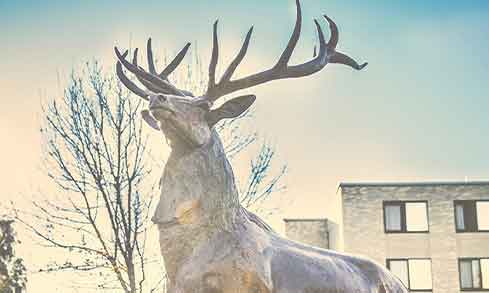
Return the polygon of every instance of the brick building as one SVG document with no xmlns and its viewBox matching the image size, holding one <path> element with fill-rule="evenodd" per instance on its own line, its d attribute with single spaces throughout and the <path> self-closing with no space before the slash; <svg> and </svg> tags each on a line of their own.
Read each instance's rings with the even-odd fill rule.
<svg viewBox="0 0 489 293">
<path fill-rule="evenodd" d="M 340 228 L 334 233 L 330 230 L 322 235 L 328 238 L 329 247 L 335 246 L 348 253 L 365 255 L 381 264 L 385 265 L 392 271 L 414 292 L 452 293 L 457 292 L 489 292 L 489 182 L 416 182 L 414 183 L 341 183 L 339 189 L 342 199 L 342 217 Z"/>
</svg>

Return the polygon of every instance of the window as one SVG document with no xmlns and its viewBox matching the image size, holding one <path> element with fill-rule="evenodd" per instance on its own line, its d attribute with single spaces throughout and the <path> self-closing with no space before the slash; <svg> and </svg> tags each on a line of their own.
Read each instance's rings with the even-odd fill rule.
<svg viewBox="0 0 489 293">
<path fill-rule="evenodd" d="M 479 289 L 482 290 L 489 290 L 489 258 L 463 258 L 459 260 L 459 266 L 460 286 L 461 290 L 467 291 L 471 291 Z"/>
<path fill-rule="evenodd" d="M 457 232 L 489 232 L 489 200 L 464 200 L 462 201 L 454 201 L 455 224 Z"/>
<path fill-rule="evenodd" d="M 432 291 L 431 259 L 387 259 L 387 266 L 392 273 L 399 278 L 404 285 L 410 290 L 415 291 Z"/>
<path fill-rule="evenodd" d="M 403 226 L 401 221 L 402 215 L 401 211 L 402 211 L 400 203 L 399 205 L 395 204 L 388 204 L 390 205 L 385 205 L 384 209 L 385 217 L 385 221 L 386 231 L 401 231 Z"/>
<path fill-rule="evenodd" d="M 428 232 L 428 220 L 427 201 L 411 201 L 407 202 L 397 201 L 386 201 L 384 204 L 384 224 L 385 232 L 390 233 L 398 233 L 421 232 Z"/>
</svg>

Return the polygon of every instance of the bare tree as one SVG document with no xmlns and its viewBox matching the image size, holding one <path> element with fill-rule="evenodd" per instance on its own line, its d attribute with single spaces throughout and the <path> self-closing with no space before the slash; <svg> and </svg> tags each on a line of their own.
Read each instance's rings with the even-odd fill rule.
<svg viewBox="0 0 489 293">
<path fill-rule="evenodd" d="M 120 287 L 126 292 L 147 292 L 145 265 L 147 261 L 145 254 L 146 230 L 149 224 L 149 210 L 152 200 L 152 189 L 144 180 L 150 173 L 146 152 L 146 138 L 142 131 L 139 114 L 142 105 L 117 83 L 112 75 L 104 75 L 97 63 L 86 66 L 86 77 L 81 77 L 73 73 L 68 86 L 61 101 L 56 99 L 49 102 L 43 110 L 45 122 L 41 129 L 44 142 L 47 173 L 62 193 L 55 199 L 51 198 L 33 202 L 37 212 L 17 212 L 17 218 L 45 242 L 47 246 L 65 249 L 70 252 L 70 257 L 63 263 L 53 263 L 41 271 L 55 271 L 74 270 L 103 275 L 96 287 L 101 288 Z"/>
<path fill-rule="evenodd" d="M 160 290 L 166 285 L 163 279 L 153 283 L 148 280 L 148 264 L 159 262 L 159 253 L 151 254 L 146 246 L 146 232 L 151 225 L 149 212 L 153 202 L 154 178 L 150 177 L 152 163 L 139 115 L 143 105 L 117 82 L 113 74 L 105 74 L 96 62 L 85 66 L 82 74 L 72 74 L 62 99 L 53 99 L 43 107 L 44 123 L 41 128 L 43 141 L 46 172 L 60 191 L 55 198 L 49 197 L 33 203 L 35 211 L 16 210 L 16 218 L 38 237 L 44 246 L 66 250 L 70 254 L 64 261 L 51 263 L 38 271 L 43 273 L 70 271 L 84 272 L 91 276 L 86 284 L 75 284 L 74 287 L 90 286 L 99 289 L 121 289 L 125 292 L 144 292 Z M 252 207 L 276 190 L 283 189 L 276 184 L 286 171 L 285 164 L 275 176 L 269 175 L 275 151 L 269 144 L 263 143 L 255 159 L 251 160 L 249 178 L 242 188 L 242 197 L 246 207 Z M 243 133 L 241 126 L 244 121 L 252 118 L 251 112 L 247 112 L 240 116 L 215 126 L 224 138 L 226 152 L 233 158 L 258 142 L 257 132 Z M 207 82 L 201 73 L 199 59 L 195 56 L 177 78 L 179 83 L 191 84 L 196 88 Z"/>
</svg>

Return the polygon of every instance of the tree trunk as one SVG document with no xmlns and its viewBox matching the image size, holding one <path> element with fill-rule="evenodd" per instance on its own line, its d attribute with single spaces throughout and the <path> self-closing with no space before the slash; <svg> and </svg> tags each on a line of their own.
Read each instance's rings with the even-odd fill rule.
<svg viewBox="0 0 489 293">
<path fill-rule="evenodd" d="M 135 272 L 134 264 L 131 258 L 129 261 L 127 265 L 127 271 L 129 282 L 129 290 L 128 292 L 132 293 L 136 293 L 137 291 L 136 279 Z"/>
</svg>

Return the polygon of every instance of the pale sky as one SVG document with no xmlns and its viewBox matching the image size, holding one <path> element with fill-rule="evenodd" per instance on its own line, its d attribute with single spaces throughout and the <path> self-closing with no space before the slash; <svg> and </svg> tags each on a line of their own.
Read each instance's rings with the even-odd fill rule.
<svg viewBox="0 0 489 293">
<path fill-rule="evenodd" d="M 341 65 L 328 65 L 322 72 L 307 78 L 274 82 L 246 91 L 257 95 L 258 99 L 254 106 L 256 130 L 276 146 L 279 159 L 288 163 L 287 193 L 270 204 L 283 207 L 271 222 L 280 230 L 282 217 L 337 217 L 337 186 L 340 181 L 395 181 L 489 179 L 489 119 L 487 114 L 489 107 L 489 60 L 487 56 L 489 45 L 489 1 L 474 1 L 346 1 L 302 0 L 304 21 L 302 36 L 291 63 L 301 62 L 311 57 L 316 38 L 312 18 L 326 13 L 336 21 L 340 28 L 339 49 L 360 61 L 369 61 L 368 67 L 359 73 Z M 291 32 L 295 19 L 294 0 L 206 1 L 79 1 L 14 1 L 0 0 L 0 84 L 2 104 L 0 115 L 2 201 L 27 197 L 45 184 L 47 179 L 40 171 L 40 98 L 59 96 L 70 71 L 95 57 L 110 71 L 114 66 L 113 45 L 144 47 L 147 38 L 152 36 L 155 51 L 161 54 L 178 50 L 188 41 L 197 43 L 203 59 L 208 63 L 211 41 L 211 25 L 216 18 L 220 18 L 221 67 L 234 56 L 248 28 L 254 23 L 255 29 L 249 51 L 238 73 L 247 74 L 271 66 L 279 56 Z M 237 173 L 243 173 L 246 162 L 234 166 Z"/>
</svg>

